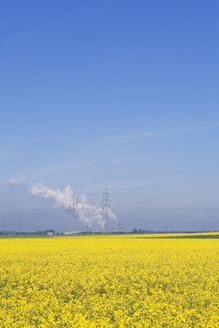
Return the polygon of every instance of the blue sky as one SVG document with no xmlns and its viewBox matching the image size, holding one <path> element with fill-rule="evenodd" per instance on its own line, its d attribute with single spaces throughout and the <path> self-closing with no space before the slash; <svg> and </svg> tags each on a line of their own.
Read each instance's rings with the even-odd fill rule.
<svg viewBox="0 0 219 328">
<path fill-rule="evenodd" d="M 1 65 L 0 84 L 0 181 L 1 186 L 0 209 L 0 222 L 6 219 L 8 228 L 13 229 L 20 220 L 24 228 L 32 229 L 52 227 L 66 231 L 69 227 L 67 214 L 60 209 L 54 209 L 51 203 L 31 197 L 26 189 L 37 183 L 61 189 L 70 184 L 77 194 L 85 193 L 93 203 L 101 205 L 103 191 L 108 188 L 111 194 L 111 202 L 120 220 L 127 229 L 134 227 L 161 229 L 192 229 L 192 227 L 218 229 L 219 205 L 219 148 L 218 144 L 219 130 L 219 59 L 219 1 L 56 1 L 3 1 L 0 6 L 0 61 Z M 16 177 L 27 177 L 26 188 L 7 188 L 8 181 Z"/>
</svg>

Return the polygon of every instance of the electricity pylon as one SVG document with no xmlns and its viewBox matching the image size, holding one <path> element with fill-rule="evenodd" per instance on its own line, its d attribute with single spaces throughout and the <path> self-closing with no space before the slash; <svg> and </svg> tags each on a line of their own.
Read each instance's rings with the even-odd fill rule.
<svg viewBox="0 0 219 328">
<path fill-rule="evenodd" d="M 104 232 L 107 233 L 109 229 L 109 215 L 110 203 L 109 194 L 107 190 L 103 193 L 103 204 L 104 220 Z"/>
<path fill-rule="evenodd" d="M 72 213 L 72 233 L 75 233 L 76 231 L 76 222 L 78 210 L 77 199 L 74 193 L 72 193 L 70 205 L 70 209 Z"/>
<path fill-rule="evenodd" d="M 2 222 L 2 234 L 5 234 L 6 221 L 4 219 Z"/>
</svg>

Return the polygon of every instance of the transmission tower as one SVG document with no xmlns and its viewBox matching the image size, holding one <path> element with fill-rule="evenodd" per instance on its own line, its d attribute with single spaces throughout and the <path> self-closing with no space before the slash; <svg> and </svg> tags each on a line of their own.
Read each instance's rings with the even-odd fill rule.
<svg viewBox="0 0 219 328">
<path fill-rule="evenodd" d="M 16 229 L 17 227 L 17 232 L 21 232 L 22 229 L 22 225 L 20 221 L 17 222 L 17 226 Z"/>
<path fill-rule="evenodd" d="M 109 228 L 109 214 L 110 204 L 110 200 L 109 196 L 110 196 L 107 190 L 103 193 L 103 204 L 104 220 L 104 232 L 107 233 Z"/>
<path fill-rule="evenodd" d="M 74 193 L 72 193 L 70 204 L 70 209 L 72 213 L 72 233 L 75 233 L 76 231 L 76 222 L 78 210 L 77 199 Z"/>
<path fill-rule="evenodd" d="M 5 234 L 6 221 L 4 219 L 2 222 L 2 234 Z"/>
</svg>

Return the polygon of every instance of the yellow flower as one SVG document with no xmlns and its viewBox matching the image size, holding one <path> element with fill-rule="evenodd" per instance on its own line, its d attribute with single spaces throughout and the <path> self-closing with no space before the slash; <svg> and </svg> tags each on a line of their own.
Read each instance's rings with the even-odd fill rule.
<svg viewBox="0 0 219 328">
<path fill-rule="evenodd" d="M 217 327 L 219 319 L 217 310 L 218 292 L 217 278 L 219 269 L 217 263 L 219 246 L 218 239 L 163 239 L 158 235 L 150 235 L 150 240 L 143 234 L 138 236 L 134 235 L 90 236 L 42 238 L 14 238 L 10 239 L 0 238 L 0 328 L 77 327 L 81 328 L 110 327 L 174 327 L 178 328 L 197 327 Z"/>
</svg>

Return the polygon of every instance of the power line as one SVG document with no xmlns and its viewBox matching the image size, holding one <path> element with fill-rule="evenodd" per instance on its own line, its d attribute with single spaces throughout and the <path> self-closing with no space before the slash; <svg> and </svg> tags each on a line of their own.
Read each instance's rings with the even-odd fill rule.
<svg viewBox="0 0 219 328">
<path fill-rule="evenodd" d="M 149 207 L 137 206 L 121 205 L 117 205 L 113 207 L 116 208 L 126 208 L 135 209 L 152 210 L 184 210 L 201 211 L 218 210 L 219 210 L 219 208 L 216 207 L 212 208 L 211 207 L 207 208 L 190 208 L 168 207 Z"/>
<path fill-rule="evenodd" d="M 181 218 L 179 217 L 184 218 L 196 218 L 200 215 L 199 214 L 195 215 L 181 215 L 167 214 L 169 213 L 165 214 L 150 214 L 138 213 L 134 213 L 136 215 L 143 215 L 145 217 L 170 217 Z M 120 212 L 121 214 L 126 215 L 133 215 L 133 213 L 128 212 Z M 211 218 L 219 218 L 219 215 L 213 215 L 215 216 L 210 215 Z"/>
</svg>

